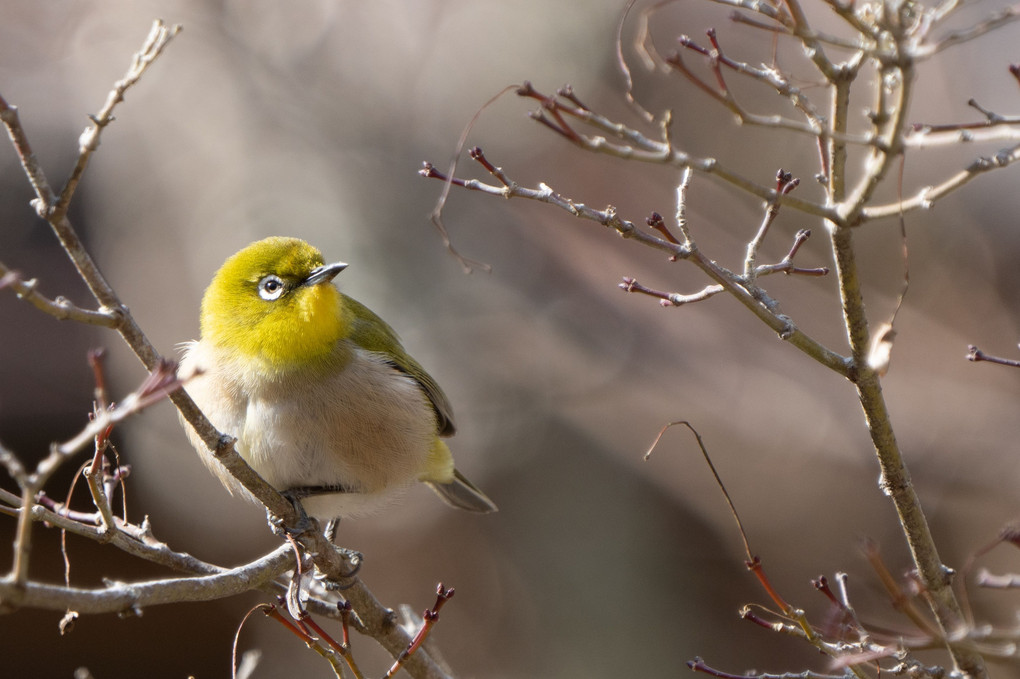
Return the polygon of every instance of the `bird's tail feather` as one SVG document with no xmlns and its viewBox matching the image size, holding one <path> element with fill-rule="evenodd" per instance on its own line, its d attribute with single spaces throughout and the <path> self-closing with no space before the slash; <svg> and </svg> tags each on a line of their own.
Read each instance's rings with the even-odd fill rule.
<svg viewBox="0 0 1020 679">
<path fill-rule="evenodd" d="M 495 503 L 458 471 L 454 469 L 454 480 L 447 483 L 432 481 L 426 481 L 429 487 L 447 504 L 455 508 L 480 513 L 490 513 L 498 510 Z"/>
</svg>

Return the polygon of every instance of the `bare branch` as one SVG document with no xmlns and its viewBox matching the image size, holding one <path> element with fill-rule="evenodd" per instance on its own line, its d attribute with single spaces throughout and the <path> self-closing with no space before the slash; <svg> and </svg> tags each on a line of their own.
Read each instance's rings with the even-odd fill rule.
<svg viewBox="0 0 1020 679">
<path fill-rule="evenodd" d="M 669 253 L 671 258 L 689 259 L 748 308 L 780 336 L 822 364 L 843 375 L 847 374 L 848 366 L 846 358 L 830 350 L 802 332 L 789 317 L 781 313 L 778 303 L 757 287 L 702 254 L 693 244 L 678 244 L 662 238 L 658 238 L 638 229 L 632 222 L 620 218 L 614 207 L 598 210 L 564 197 L 543 183 L 536 189 L 525 188 L 508 178 L 503 171 L 485 160 L 483 166 L 501 182 L 499 187 L 478 181 L 446 177 L 427 162 L 420 172 L 422 176 L 441 180 L 460 187 L 506 198 L 519 197 L 553 205 L 575 216 L 602 224 L 617 231 L 621 236 Z M 787 200 L 788 196 L 773 190 L 776 202 Z M 472 157 L 480 162 L 485 157 L 478 148 Z M 678 191 L 678 198 L 683 198 L 683 191 Z"/>
<path fill-rule="evenodd" d="M 553 205 L 577 217 L 593 221 L 615 230 L 623 237 L 633 239 L 666 252 L 672 256 L 683 259 L 689 256 L 689 251 L 683 246 L 655 237 L 640 230 L 632 222 L 620 218 L 612 206 L 599 210 L 576 202 L 557 193 L 547 185 L 541 183 L 537 189 L 525 188 L 505 178 L 500 169 L 493 166 L 494 176 L 502 176 L 502 186 L 486 184 L 477 180 L 465 180 L 454 178 L 448 178 L 437 170 L 430 163 L 426 163 L 420 173 L 424 177 L 448 181 L 454 185 L 467 189 L 504 197 L 508 199 L 518 197 Z M 478 159 L 484 159 L 480 149 L 476 149 Z"/>
<path fill-rule="evenodd" d="M 1020 125 L 1020 116 L 1003 116 L 982 107 L 975 99 L 971 98 L 966 104 L 982 113 L 985 118 L 982 122 L 938 124 L 916 123 L 911 126 L 911 132 L 915 132 L 919 135 L 929 136 L 947 132 L 958 132 L 959 134 L 949 138 L 955 143 L 976 140 L 973 132 L 1001 126 L 1015 126 Z"/>
<path fill-rule="evenodd" d="M 441 608 L 454 596 L 455 592 L 454 588 L 447 588 L 440 582 L 437 587 L 437 595 L 435 603 L 431 609 L 426 609 L 422 616 L 423 621 L 421 626 L 408 646 L 397 658 L 385 675 L 386 679 L 394 676 L 409 658 L 417 652 L 425 642 L 434 625 L 438 622 Z"/>
<path fill-rule="evenodd" d="M 927 210 L 938 200 L 955 191 L 982 174 L 1007 167 L 1020 159 L 1020 144 L 1001 150 L 993 156 L 980 157 L 963 170 L 936 186 L 922 188 L 912 197 L 899 202 L 882 205 L 864 207 L 859 214 L 859 224 L 874 220 L 898 215 L 920 209 Z"/>
<path fill-rule="evenodd" d="M 288 568 L 293 562 L 293 555 L 289 545 L 282 545 L 258 561 L 208 576 L 165 579 L 138 583 L 114 583 L 102 588 L 87 589 L 44 584 L 33 581 L 18 584 L 5 579 L 0 582 L 0 599 L 9 605 L 54 610 L 66 610 L 69 606 L 80 613 L 106 613 L 139 610 L 148 606 L 188 601 L 208 601 L 238 594 L 265 586 Z"/>
<path fill-rule="evenodd" d="M 721 164 L 715 158 L 700 158 L 677 149 L 668 140 L 658 141 L 649 138 L 640 132 L 621 123 L 616 123 L 593 111 L 583 110 L 538 93 L 528 82 L 517 91 L 519 95 L 536 99 L 542 103 L 542 111 L 551 110 L 556 111 L 556 116 L 552 121 L 540 112 L 533 116 L 540 122 L 582 149 L 615 157 L 649 163 L 668 165 L 682 169 L 689 168 L 720 179 L 750 194 L 766 200 L 775 200 L 782 204 L 806 213 L 835 221 L 841 220 L 838 211 L 832 207 L 798 199 L 788 195 L 778 195 L 774 189 L 770 189 L 742 176 Z M 574 118 L 614 137 L 623 140 L 626 144 L 615 144 L 600 136 L 586 135 L 578 132 L 566 122 L 566 117 Z"/>
<path fill-rule="evenodd" d="M 1008 359 L 987 354 L 974 345 L 969 345 L 968 350 L 967 359 L 973 362 L 989 362 L 1012 367 L 1020 367 L 1020 360 L 1016 359 Z"/>
<path fill-rule="evenodd" d="M 678 51 L 665 58 L 667 64 L 680 72 L 703 91 L 733 112 L 741 123 L 788 130 L 821 138 L 827 133 L 822 116 L 811 101 L 776 68 L 756 67 L 731 59 L 721 51 L 715 31 L 707 32 L 713 47 L 709 49 L 702 47 L 686 36 L 678 38 L 681 46 L 707 57 L 717 80 L 718 89 L 714 89 L 705 83 L 687 67 Z M 749 112 L 739 103 L 722 76 L 720 65 L 726 66 L 739 74 L 761 82 L 775 89 L 777 94 L 790 101 L 806 117 L 806 123 L 791 120 L 779 115 L 760 115 Z M 849 143 L 869 145 L 876 141 L 873 137 L 847 135 L 842 138 Z"/>
<path fill-rule="evenodd" d="M 710 667 L 700 657 L 696 657 L 686 663 L 687 667 L 693 671 L 707 674 L 722 679 L 846 679 L 846 674 L 835 675 L 809 671 L 794 673 L 775 674 L 771 673 L 733 674 Z"/>
<path fill-rule="evenodd" d="M 833 61 L 829 59 L 825 51 L 825 46 L 814 29 L 810 26 L 799 0 L 784 0 L 792 20 L 791 24 L 793 33 L 803 44 L 806 53 L 825 80 L 831 83 L 835 82 L 844 76 L 844 67 L 837 67 Z M 875 40 L 877 36 L 874 28 L 860 22 L 852 10 L 846 11 L 837 9 L 837 13 L 860 34 Z M 863 56 L 864 49 L 858 52 Z"/>
<path fill-rule="evenodd" d="M 914 58 L 927 58 L 948 48 L 968 42 L 998 28 L 1007 25 L 1020 18 L 1020 6 L 1016 5 L 1004 8 L 995 14 L 974 25 L 967 28 L 951 32 L 934 42 L 919 47 L 914 50 Z"/>
<path fill-rule="evenodd" d="M 685 295 L 678 293 L 668 293 L 652 289 L 642 285 L 635 279 L 629 277 L 624 277 L 618 287 L 627 292 L 639 293 L 660 299 L 661 306 L 681 306 L 685 304 L 703 301 L 726 290 L 722 285 L 710 285 L 695 293 Z"/>
<path fill-rule="evenodd" d="M 90 116 L 93 124 L 84 131 L 79 140 L 79 155 L 76 163 L 56 202 L 51 205 L 48 200 L 46 206 L 53 215 L 47 219 L 59 220 L 66 212 L 76 189 L 93 153 L 99 146 L 101 133 L 106 126 L 114 120 L 113 111 L 118 104 L 123 101 L 126 91 L 137 82 L 147 69 L 162 52 L 169 43 L 183 28 L 178 24 L 166 25 L 162 20 L 156 20 L 140 51 L 134 55 L 131 65 L 124 77 L 114 85 L 114 89 L 110 92 L 104 105 L 96 115 Z"/>
<path fill-rule="evenodd" d="M 35 471 L 27 475 L 22 473 L 17 479 L 22 492 L 20 513 L 14 547 L 14 562 L 7 579 L 15 586 L 27 585 L 32 535 L 32 519 L 30 510 L 37 494 L 65 460 L 74 454 L 98 436 L 107 435 L 115 424 L 162 399 L 171 391 L 178 388 L 180 384 L 175 375 L 175 363 L 162 361 L 159 368 L 150 375 L 137 390 L 128 395 L 120 404 L 108 407 L 98 412 L 91 422 L 76 436 L 64 443 L 51 445 L 49 454 L 37 464 Z"/>
<path fill-rule="evenodd" d="M 752 281 L 757 274 L 756 261 L 758 251 L 772 223 L 778 215 L 779 205 L 774 201 L 766 203 L 764 217 L 757 233 L 747 246 L 744 267 L 744 278 Z M 795 178 L 789 173 L 780 168 L 776 177 L 776 189 L 777 195 L 785 195 L 794 189 L 799 185 L 800 180 Z"/>
<path fill-rule="evenodd" d="M 975 575 L 975 582 L 979 586 L 991 589 L 1013 589 L 1020 588 L 1020 574 L 1012 574 L 996 575 L 985 569 L 981 569 Z"/>
<path fill-rule="evenodd" d="M 688 225 L 687 212 L 687 192 L 693 176 L 692 170 L 688 166 L 681 169 L 681 178 L 676 190 L 676 210 L 675 219 L 677 227 L 681 232 L 684 238 L 686 245 L 690 246 L 693 242 L 691 236 Z"/>
</svg>

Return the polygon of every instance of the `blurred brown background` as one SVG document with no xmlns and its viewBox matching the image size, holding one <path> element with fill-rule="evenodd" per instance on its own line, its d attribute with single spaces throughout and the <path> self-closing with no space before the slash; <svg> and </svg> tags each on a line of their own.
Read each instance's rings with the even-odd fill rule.
<svg viewBox="0 0 1020 679">
<path fill-rule="evenodd" d="M 585 103 L 640 127 L 640 119 L 626 107 L 613 51 L 619 0 L 355 2 L 2 0 L 0 91 L 20 116 L 53 184 L 61 184 L 76 155 L 76 140 L 158 16 L 185 28 L 119 109 L 79 189 L 71 217 L 106 274 L 161 352 L 197 336 L 201 292 L 224 258 L 252 240 L 275 234 L 303 237 L 350 266 L 337 284 L 389 320 L 454 402 L 460 431 L 452 444 L 460 467 L 500 504 L 500 514 L 478 518 L 449 511 L 424 489 L 414 489 L 385 515 L 342 524 L 341 543 L 365 552 L 364 579 L 382 601 L 425 609 L 439 580 L 458 589 L 433 637 L 459 676 L 516 677 L 673 676 L 696 654 L 729 671 L 825 669 L 814 651 L 737 619 L 739 605 L 766 599 L 744 569 L 738 535 L 691 437 L 673 429 L 648 463 L 641 456 L 665 421 L 687 418 L 699 428 L 745 520 L 753 545 L 785 596 L 821 619 L 825 606 L 809 578 L 845 569 L 861 616 L 905 631 L 858 551 L 861 537 L 875 538 L 895 573 L 909 566 L 891 506 L 876 488 L 877 470 L 852 387 L 787 346 L 728 297 L 670 311 L 615 287 L 624 274 L 657 288 L 691 293 L 707 283 L 697 271 L 546 206 L 453 191 L 444 214 L 456 247 L 493 268 L 465 276 L 427 219 L 442 185 L 415 174 L 424 159 L 445 168 L 461 130 L 480 105 L 505 86 L 528 79 L 546 93 L 569 81 Z M 1014 356 L 1019 328 L 1015 169 L 985 177 L 922 214 L 908 216 L 912 280 L 885 389 L 900 439 L 946 562 L 957 567 L 1016 513 L 1019 374 L 963 359 L 967 344 Z M 260 596 L 151 609 L 139 618 L 84 617 L 70 636 L 58 636 L 58 613 L 27 611 L 0 617 L 3 676 L 67 677 L 82 664 L 98 676 L 227 677 L 232 634 L 245 612 Z M 0 441 L 29 460 L 82 425 L 92 399 L 86 349 L 107 346 L 117 396 L 143 379 L 141 367 L 112 333 L 58 323 L 2 292 L 0 299 Z M 166 403 L 119 429 L 119 452 L 134 468 L 127 491 L 131 518 L 151 517 L 156 535 L 178 549 L 226 566 L 249 561 L 275 546 L 260 509 L 232 500 L 200 465 Z M 485 112 L 469 140 L 523 184 L 546 182 L 565 195 L 638 221 L 652 211 L 672 215 L 677 171 L 581 154 L 525 117 L 533 105 L 509 94 Z M 802 178 L 802 196 L 818 199 L 814 145 L 804 137 L 736 128 L 728 115 L 678 77 L 638 73 L 638 93 L 651 110 L 674 109 L 676 141 L 697 154 L 711 154 L 767 185 L 781 166 Z M 1002 114 L 1020 111 L 1020 91 L 1008 71 L 1020 30 L 1010 26 L 982 41 L 948 51 L 923 67 L 913 121 L 977 120 L 968 97 Z M 41 291 L 91 305 L 87 292 L 28 203 L 31 193 L 11 148 L 0 143 L 0 261 L 40 280 Z M 697 176 L 691 189 L 690 222 L 701 247 L 726 266 L 738 267 L 761 216 L 759 203 Z M 769 59 L 770 38 L 727 22 L 727 9 L 685 1 L 657 16 L 653 31 L 660 44 L 715 26 L 731 55 L 755 64 Z M 805 331 L 844 352 L 834 278 L 772 278 L 766 284 Z M 892 311 L 903 275 L 897 224 L 893 221 L 859 231 L 869 311 L 877 323 Z M 329 667 L 276 624 L 257 618 L 242 631 L 241 646 L 265 651 L 258 676 L 332 676 Z M 73 581 L 98 587 L 101 575 L 131 580 L 165 573 L 81 540 L 69 539 Z M 816 232 L 799 256 L 802 266 L 829 265 L 822 226 L 788 210 L 781 212 L 760 258 L 778 262 L 800 227 Z M 927 151 L 907 158 L 905 194 L 961 168 L 996 145 Z M 59 582 L 62 567 L 55 535 L 40 528 L 34 563 L 38 576 Z M 979 620 L 1009 623 L 1014 595 L 978 596 Z M 776 111 L 777 101 L 759 86 L 740 87 L 757 112 Z M 354 650 L 372 675 L 389 665 L 360 637 Z M 1001 571 L 1020 566 L 1006 551 L 983 562 Z M 5 546 L 14 523 L 0 520 Z M 67 475 L 50 488 L 62 496 Z"/>
</svg>

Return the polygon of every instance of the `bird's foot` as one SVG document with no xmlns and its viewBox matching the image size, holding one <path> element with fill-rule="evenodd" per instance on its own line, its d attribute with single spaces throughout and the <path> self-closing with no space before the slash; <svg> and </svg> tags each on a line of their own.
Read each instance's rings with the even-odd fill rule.
<svg viewBox="0 0 1020 679">
<path fill-rule="evenodd" d="M 267 517 L 270 527 L 275 534 L 290 538 L 295 538 L 314 530 L 318 530 L 318 522 L 307 515 L 300 501 L 305 494 L 300 493 L 300 489 L 289 489 L 281 491 L 281 495 L 289 501 L 297 514 L 297 519 L 293 524 L 289 525 L 282 519 L 268 512 Z"/>
<path fill-rule="evenodd" d="M 354 578 L 361 569 L 364 559 L 363 554 L 355 550 L 337 546 L 336 548 L 341 554 L 344 560 L 350 565 L 350 569 L 346 573 L 342 573 L 339 578 L 335 578 L 327 576 L 320 571 L 316 569 L 314 576 L 327 591 L 342 591 L 350 588 L 354 583 Z"/>
<path fill-rule="evenodd" d="M 334 591 L 346 589 L 354 583 L 350 580 L 360 571 L 364 558 L 361 553 L 335 544 L 340 520 L 339 518 L 334 518 L 327 523 L 324 533 L 328 541 L 334 545 L 346 562 L 350 564 L 350 570 L 346 573 L 342 574 L 340 579 L 331 579 L 317 571 L 316 577 L 328 591 Z"/>
</svg>

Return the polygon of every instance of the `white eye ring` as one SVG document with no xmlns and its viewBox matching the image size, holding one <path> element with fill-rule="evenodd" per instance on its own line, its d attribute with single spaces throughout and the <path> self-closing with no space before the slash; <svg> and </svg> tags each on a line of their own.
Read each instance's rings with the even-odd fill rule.
<svg viewBox="0 0 1020 679">
<path fill-rule="evenodd" d="M 268 301 L 275 301 L 282 295 L 285 289 L 284 281 L 275 275 L 268 275 L 260 280 L 258 284 L 258 293 L 261 298 Z"/>
</svg>

